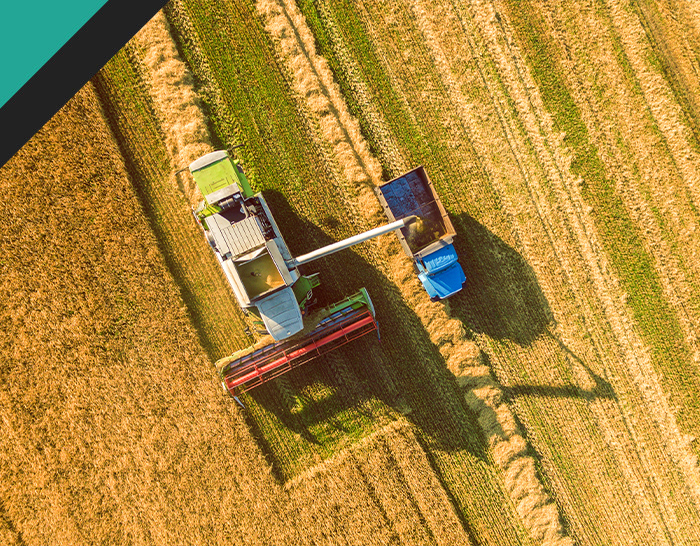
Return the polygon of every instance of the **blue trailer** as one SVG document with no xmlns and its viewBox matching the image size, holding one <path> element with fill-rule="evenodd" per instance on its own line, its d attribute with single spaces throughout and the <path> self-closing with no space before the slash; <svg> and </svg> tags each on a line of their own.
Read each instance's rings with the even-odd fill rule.
<svg viewBox="0 0 700 546">
<path fill-rule="evenodd" d="M 396 232 L 404 252 L 412 259 L 421 283 L 433 301 L 444 299 L 461 290 L 466 277 L 459 263 L 452 241 L 456 233 L 452 224 L 424 168 L 420 166 L 374 189 L 387 215 L 391 221 L 417 216 L 418 220 L 407 225 Z"/>
</svg>

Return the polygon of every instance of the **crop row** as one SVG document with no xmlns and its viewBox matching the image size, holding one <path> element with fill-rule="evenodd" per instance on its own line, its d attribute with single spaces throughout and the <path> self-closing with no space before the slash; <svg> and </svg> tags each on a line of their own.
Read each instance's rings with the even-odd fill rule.
<svg viewBox="0 0 700 546">
<path fill-rule="evenodd" d="M 621 411 L 610 396 L 617 396 L 597 362 L 614 362 L 617 346 L 609 325 L 600 322 L 601 304 L 579 264 L 582 257 L 562 252 L 565 239 L 574 237 L 576 223 L 556 212 L 566 201 L 559 203 L 554 188 L 517 185 L 518 176 L 548 182 L 552 168 L 568 168 L 553 155 L 554 163 L 539 151 L 542 134 L 532 133 L 522 112 L 523 96 L 518 97 L 506 71 L 509 57 L 520 72 L 528 69 L 517 59 L 517 50 L 505 48 L 503 59 L 492 57 L 508 38 L 505 28 L 479 21 L 483 34 L 466 32 L 451 42 L 446 21 L 455 19 L 466 29 L 480 18 L 461 7 L 461 13 L 439 13 L 444 6 L 435 4 L 428 11 L 441 19 L 440 33 L 431 36 L 428 27 L 417 30 L 406 14 L 414 5 L 393 12 L 365 2 L 356 10 L 336 3 L 315 9 L 305 3 L 308 20 L 318 25 L 313 29 L 346 94 L 352 98 L 357 89 L 374 89 L 377 104 L 401 88 L 400 102 L 423 126 L 437 123 L 428 105 L 456 111 L 464 121 L 461 147 L 452 145 L 451 173 L 441 172 L 446 165 L 439 165 L 433 178 L 440 187 L 451 186 L 455 201 L 446 203 L 448 209 L 466 208 L 479 223 L 463 215 L 457 220 L 472 282 L 469 290 L 450 307 L 480 336 L 482 347 L 490 354 L 496 375 L 512 388 L 513 399 L 552 476 L 565 472 L 557 485 L 559 496 L 577 526 L 583 525 L 592 538 L 599 536 L 595 526 L 579 508 L 580 500 L 567 501 L 562 492 L 576 490 L 570 486 L 587 474 L 582 464 L 580 478 L 566 477 L 568 467 L 578 460 L 556 421 L 565 413 L 579 414 L 570 430 L 590 442 L 603 461 L 601 478 L 612 472 L 620 476 L 619 487 L 636 477 L 626 472 L 626 465 L 647 465 L 656 460 L 659 443 L 635 462 L 635 442 L 611 449 L 606 445 L 610 423 L 624 433 L 627 419 L 640 418 Z M 546 331 L 552 310 L 566 336 L 585 351 L 582 361 L 563 344 L 537 340 Z M 480 188 L 456 191 L 471 181 L 459 167 L 481 163 L 492 178 Z M 357 58 L 374 59 L 374 63 L 360 74 L 365 80 L 359 83 L 347 81 L 348 50 Z M 649 472 L 635 502 L 655 504 L 656 474 Z M 375 150 L 382 150 L 382 143 L 377 141 L 376 115 L 368 122 L 362 109 L 356 112 Z M 392 127 L 411 116 L 402 115 L 392 106 L 384 108 L 385 126 Z M 395 134 L 398 141 L 410 133 L 416 138 L 428 136 L 430 129 L 408 125 Z M 428 77 L 416 81 L 414 74 L 432 70 L 442 69 L 443 88 Z M 653 441 L 658 425 L 648 421 L 634 431 Z M 514 156 L 514 172 L 494 178 L 494 171 L 505 171 L 502 161 Z M 459 161 L 465 149 L 480 147 L 479 160 Z M 570 264 L 554 278 L 547 270 L 555 272 L 567 262 L 556 263 L 553 258 L 565 258 Z M 441 164 L 443 160 L 437 153 L 428 160 L 419 156 L 414 160 Z M 663 487 L 684 489 L 675 476 Z M 518 255 L 520 251 L 533 262 L 538 279 L 534 280 L 530 264 Z M 575 309 L 581 303 L 592 310 L 580 317 Z M 539 280 L 550 304 L 536 292 Z M 617 512 L 621 528 L 626 526 L 624 512 Z M 638 409 L 649 405 L 636 394 Z M 547 403 L 547 397 L 563 397 L 554 405 Z M 504 211 L 518 229 L 508 228 Z M 487 191 L 490 184 L 496 188 L 496 200 Z M 687 508 L 681 502 L 674 508 L 683 514 Z M 464 59 L 466 43 L 474 55 Z M 544 233 L 529 233 L 543 223 Z M 464 107 L 472 102 L 481 105 L 471 110 Z M 460 119 L 445 112 L 441 119 Z M 645 531 L 640 531 L 634 540 L 641 541 Z M 360 20 L 351 13 L 367 13 Z M 478 12 L 488 19 L 488 8 Z M 331 25 L 340 25 L 341 30 L 328 30 Z M 632 387 L 636 378 L 624 378 Z M 349 101 L 357 106 L 364 97 Z M 488 135 L 487 147 L 479 140 Z M 432 150 L 440 150 L 440 146 L 430 143 Z M 586 344 L 592 334 L 595 345 Z M 347 41 L 339 45 L 338 35 Z M 403 153 L 409 153 L 410 139 Z M 615 535 L 615 529 L 601 531 Z M 443 142 L 452 136 L 440 135 Z M 600 498 L 601 506 L 610 501 Z"/>
</svg>

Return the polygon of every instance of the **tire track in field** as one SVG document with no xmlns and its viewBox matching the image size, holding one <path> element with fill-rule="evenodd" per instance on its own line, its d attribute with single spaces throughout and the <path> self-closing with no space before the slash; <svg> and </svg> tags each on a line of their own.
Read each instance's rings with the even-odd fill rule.
<svg viewBox="0 0 700 546">
<path fill-rule="evenodd" d="M 693 133 L 696 150 L 700 136 L 700 32 L 697 2 L 687 6 L 684 1 L 666 0 L 655 2 L 644 0 L 633 0 L 639 20 L 646 32 L 651 52 L 646 47 L 649 59 L 655 58 L 659 60 L 660 68 L 686 118 L 689 130 Z M 700 322 L 700 304 L 688 309 L 689 299 L 693 286 L 698 286 L 697 270 L 700 263 L 697 232 L 699 221 L 697 211 L 685 211 L 693 198 L 687 198 L 687 203 L 679 203 L 677 188 L 680 184 L 664 173 L 659 173 L 648 186 L 654 198 L 654 207 L 662 207 L 664 220 L 669 220 L 665 235 L 678 248 L 683 248 L 683 257 L 662 258 L 671 265 L 666 267 L 666 271 L 676 272 L 680 265 L 690 262 L 689 269 L 695 269 L 696 275 L 688 274 L 693 280 L 689 286 L 685 278 L 675 282 L 683 288 L 683 296 L 673 301 L 673 307 L 677 309 L 687 342 L 693 349 L 695 362 L 700 363 L 697 326 Z M 683 225 L 683 220 L 687 224 L 692 216 L 696 219 L 691 225 Z M 662 186 L 672 186 L 664 193 L 659 192 Z M 660 241 L 658 232 L 652 240 Z M 667 248 L 669 243 L 664 239 L 663 243 Z M 685 263 L 676 264 L 679 260 Z M 666 179 L 671 179 L 672 185 Z"/>
<path fill-rule="evenodd" d="M 450 369 L 461 378 L 459 383 L 468 390 L 465 399 L 479 417 L 479 422 L 491 446 L 494 462 L 503 473 L 506 489 L 524 525 L 534 539 L 546 544 L 571 544 L 562 527 L 556 506 L 549 497 L 537 477 L 534 461 L 527 453 L 527 443 L 521 433 L 497 383 L 491 378 L 488 368 L 475 364 L 473 343 L 466 340 L 460 322 L 449 316 L 444 307 L 430 303 L 415 276 L 407 271 L 410 266 L 403 257 L 396 255 L 391 261 L 391 268 L 382 268 L 395 279 L 403 296 L 417 312 L 434 343 L 438 346 Z M 258 11 L 267 21 L 266 28 L 277 40 L 281 55 L 293 77 L 295 89 L 305 100 L 309 109 L 322 119 L 319 123 L 343 166 L 344 173 L 349 182 L 359 186 L 359 211 L 371 223 L 382 213 L 378 203 L 367 185 L 380 183 L 381 172 L 377 160 L 369 155 L 357 123 L 349 114 L 326 62 L 316 55 L 312 36 L 302 15 L 293 3 L 258 0 Z M 388 244 L 376 244 L 375 264 L 386 263 Z"/>
<path fill-rule="evenodd" d="M 682 110 L 673 97 L 673 93 L 660 71 L 651 64 L 650 60 L 653 53 L 644 29 L 631 4 L 626 0 L 605 0 L 608 12 L 622 42 L 625 54 L 633 69 L 647 104 L 664 138 L 669 151 L 685 185 L 692 194 L 696 208 L 700 208 L 700 155 L 691 144 L 693 137 L 683 118 Z"/>
<path fill-rule="evenodd" d="M 579 252 L 588 264 L 598 292 L 607 304 L 607 316 L 618 324 L 616 335 L 626 344 L 627 358 L 634 362 L 639 355 L 640 342 L 625 324 L 630 319 L 614 305 L 619 300 L 616 281 L 607 273 L 608 265 L 597 256 L 600 245 L 596 243 L 595 231 L 579 196 L 569 194 L 576 192 L 577 182 L 568 171 L 569 159 L 561 144 L 561 136 L 555 135 L 541 102 L 537 105 L 533 90 L 537 89 L 533 81 L 521 81 L 526 71 L 524 65 L 512 51 L 512 36 L 508 47 L 501 48 L 503 25 L 495 24 L 498 20 L 495 11 L 482 4 L 474 8 L 474 15 L 482 31 L 493 32 L 486 39 L 492 58 L 498 63 L 499 74 L 503 78 L 529 136 L 548 179 L 554 182 L 558 205 L 557 209 L 563 206 L 571 235 L 578 243 Z M 616 452 L 621 466 L 631 484 L 637 484 L 638 500 L 650 510 L 646 514 L 655 513 L 645 495 L 663 502 L 652 486 L 654 470 L 633 451 L 617 448 Z M 536 207 L 538 217 L 546 224 L 552 242 L 558 239 L 551 223 L 558 215 L 559 211 L 551 207 L 546 200 L 547 190 L 539 186 L 537 178 L 524 173 L 529 189 L 529 195 Z M 442 64 L 447 81 L 455 71 L 448 63 L 448 57 L 438 49 L 440 41 L 436 34 L 426 33 L 426 43 L 433 46 L 438 65 Z M 591 407 L 603 428 L 609 427 L 610 414 L 619 413 L 618 409 L 603 401 L 591 402 Z M 563 269 L 570 272 L 576 265 L 576 252 L 570 259 L 562 248 L 557 257 Z M 513 146 L 513 153 L 524 158 L 525 152 L 516 150 L 520 145 L 514 137 L 518 130 L 505 127 Z M 465 101 L 459 94 L 457 82 L 450 81 L 447 86 L 453 93 L 451 98 L 458 106 Z M 667 527 L 662 518 L 653 515 L 650 522 L 663 536 Z M 634 467 L 647 467 L 647 477 L 638 480 Z M 686 474 L 695 479 L 697 469 L 691 465 Z M 607 438 L 613 438 L 616 431 L 608 428 Z M 501 119 L 508 123 L 506 114 L 501 111 Z M 657 382 L 657 395 L 664 399 Z M 504 99 L 496 100 L 494 94 L 494 103 L 503 104 Z M 642 358 L 649 364 L 648 355 L 642 354 Z M 577 286 L 570 276 L 569 286 Z M 424 28 L 429 28 L 430 23 L 424 21 Z M 649 402 L 655 405 L 657 399 L 653 398 Z M 443 25 L 441 37 L 446 36 Z M 556 245 L 552 244 L 556 253 Z"/>
<path fill-rule="evenodd" d="M 590 132 L 607 152 L 600 155 L 615 178 L 631 182 L 621 185 L 621 190 L 637 221 L 645 225 L 645 236 L 650 252 L 654 255 L 667 298 L 677 306 L 679 320 L 683 326 L 687 342 L 697 352 L 697 315 L 689 300 L 688 287 L 691 283 L 678 264 L 678 257 L 672 253 L 657 221 L 633 181 L 634 176 L 625 165 L 630 159 L 620 154 L 616 157 L 613 145 L 606 145 L 605 138 L 614 143 L 619 138 L 614 127 L 623 127 L 626 121 L 638 117 L 632 107 L 621 104 L 614 111 L 625 111 L 625 116 L 613 121 L 604 118 L 600 111 L 595 111 L 595 90 L 591 89 L 577 64 L 572 62 L 571 70 L 565 72 L 571 83 L 569 87 L 574 95 Z M 653 413 L 663 434 L 663 438 L 672 458 L 684 474 L 697 507 L 700 493 L 697 462 L 690 443 L 693 439 L 685 436 L 679 431 L 674 415 L 663 392 L 656 375 L 652 373 L 651 364 L 647 354 L 631 372 L 650 408 L 657 408 Z M 542 9 L 553 28 L 560 29 L 566 16 L 561 7 Z M 570 38 L 578 33 L 557 31 L 563 43 L 567 35 L 569 41 L 562 46 L 569 52 L 579 50 L 582 46 Z M 582 31 L 590 37 L 601 32 L 605 25 L 594 20 Z M 609 78 L 619 70 L 614 70 L 614 54 L 607 60 L 605 74 Z M 632 157 L 632 161 L 647 161 L 650 154 L 641 149 Z M 623 80 L 607 82 L 607 87 L 621 92 L 625 85 Z M 646 132 L 638 125 L 629 139 L 636 141 Z M 588 41 L 593 44 L 606 44 L 605 40 L 598 36 Z M 656 195 L 657 204 L 669 199 L 670 195 Z M 649 164 L 645 167 L 648 172 L 658 169 L 658 165 Z M 635 98 L 631 97 L 624 102 L 633 103 Z M 589 52 L 582 54 L 589 57 L 593 55 Z M 653 148 L 653 144 L 648 144 L 646 148 Z M 641 340 L 633 340 L 641 346 Z M 645 109 L 643 104 L 637 111 Z"/>
</svg>

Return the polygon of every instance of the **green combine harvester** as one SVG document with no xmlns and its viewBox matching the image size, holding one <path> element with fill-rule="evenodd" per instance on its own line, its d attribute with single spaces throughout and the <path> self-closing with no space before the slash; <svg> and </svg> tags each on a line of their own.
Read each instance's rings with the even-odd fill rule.
<svg viewBox="0 0 700 546">
<path fill-rule="evenodd" d="M 223 386 L 231 395 L 250 389 L 353 340 L 377 330 L 374 308 L 368 293 L 364 288 L 348 298 L 314 313 L 308 311 L 313 298 L 313 289 L 321 284 L 317 274 L 307 276 L 300 273 L 299 266 L 383 234 L 400 229 L 418 219 L 411 216 L 330 245 L 296 258 L 292 256 L 262 194 L 254 194 L 238 160 L 232 158 L 226 150 L 208 153 L 188 166 L 204 198 L 194 213 L 231 286 L 240 307 L 252 316 L 256 330 L 267 335 L 254 346 L 216 362 Z"/>
</svg>

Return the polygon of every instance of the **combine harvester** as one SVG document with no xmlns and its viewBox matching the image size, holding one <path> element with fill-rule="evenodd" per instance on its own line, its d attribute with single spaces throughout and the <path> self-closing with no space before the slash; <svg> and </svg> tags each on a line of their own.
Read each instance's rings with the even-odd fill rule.
<svg viewBox="0 0 700 546">
<path fill-rule="evenodd" d="M 256 330 L 267 335 L 254 346 L 220 360 L 216 364 L 224 389 L 232 395 L 250 389 L 357 338 L 377 330 L 373 305 L 367 292 L 364 288 L 352 296 L 318 312 L 308 313 L 314 287 L 321 285 L 317 274 L 305 276 L 298 271 L 299 266 L 383 234 L 406 227 L 418 219 L 414 216 L 406 216 L 389 224 L 349 238 L 296 258 L 292 256 L 262 194 L 254 194 L 238 160 L 232 159 L 226 151 L 214 151 L 189 164 L 189 169 L 204 197 L 195 214 L 232 288 L 240 307 L 252 317 Z"/>
</svg>

